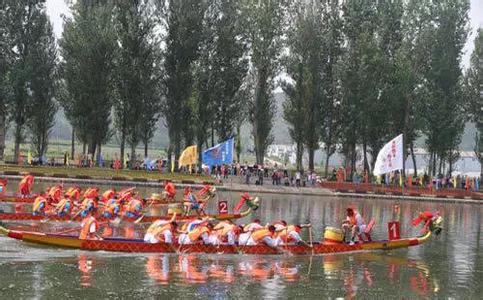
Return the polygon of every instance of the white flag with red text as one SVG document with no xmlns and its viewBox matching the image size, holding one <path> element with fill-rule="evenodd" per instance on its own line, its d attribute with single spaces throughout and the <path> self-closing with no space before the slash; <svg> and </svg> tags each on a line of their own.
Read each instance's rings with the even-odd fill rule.
<svg viewBox="0 0 483 300">
<path fill-rule="evenodd" d="M 403 136 L 402 134 L 393 139 L 382 148 L 378 154 L 374 169 L 374 175 L 378 176 L 384 174 L 397 170 L 402 170 L 403 166 Z"/>
</svg>

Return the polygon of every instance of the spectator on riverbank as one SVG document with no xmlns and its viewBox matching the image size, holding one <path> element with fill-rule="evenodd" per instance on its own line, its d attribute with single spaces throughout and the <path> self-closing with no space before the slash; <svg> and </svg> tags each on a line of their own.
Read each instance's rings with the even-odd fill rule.
<svg viewBox="0 0 483 300">
<path fill-rule="evenodd" d="M 295 174 L 295 183 L 296 187 L 300 187 L 301 185 L 301 172 L 297 170 Z"/>
</svg>

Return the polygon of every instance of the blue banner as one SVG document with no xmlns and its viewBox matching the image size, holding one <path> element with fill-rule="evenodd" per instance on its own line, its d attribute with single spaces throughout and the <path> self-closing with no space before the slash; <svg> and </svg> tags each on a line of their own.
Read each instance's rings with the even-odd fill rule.
<svg viewBox="0 0 483 300">
<path fill-rule="evenodd" d="M 231 164 L 233 161 L 234 137 L 226 141 L 208 149 L 203 152 L 202 156 L 202 160 L 203 164 L 210 166 L 219 166 L 223 164 Z"/>
</svg>

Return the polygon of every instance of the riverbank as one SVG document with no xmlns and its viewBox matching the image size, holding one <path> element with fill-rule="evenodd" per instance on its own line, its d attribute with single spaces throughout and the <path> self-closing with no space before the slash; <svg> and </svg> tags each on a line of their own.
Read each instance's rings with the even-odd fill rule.
<svg viewBox="0 0 483 300">
<path fill-rule="evenodd" d="M 363 194 L 350 192 L 336 192 L 329 189 L 317 187 L 298 187 L 275 186 L 266 185 L 262 186 L 256 185 L 249 185 L 231 182 L 228 182 L 222 185 L 217 185 L 218 191 L 237 192 L 248 192 L 254 194 L 271 194 L 290 195 L 313 196 L 336 198 L 383 199 L 388 199 L 393 200 L 395 199 L 417 201 L 423 201 L 445 203 L 456 203 L 483 204 L 483 201 L 480 200 L 460 198 L 445 198 L 425 196 L 407 196 L 382 194 L 373 194 L 367 193 Z M 142 182 L 125 180 L 123 181 L 100 179 L 59 178 L 55 177 L 42 176 L 35 179 L 39 182 L 56 183 L 61 182 L 65 184 L 103 185 L 114 186 L 128 186 L 157 188 L 161 187 L 160 182 L 155 180 L 147 180 Z M 174 184 L 179 188 L 190 187 L 199 188 L 203 187 L 203 183 L 189 182 L 178 182 Z M 24 176 L 18 175 L 5 175 L 2 177 L 13 180 L 19 180 Z"/>
<path fill-rule="evenodd" d="M 175 183 L 191 183 L 204 184 L 202 183 L 216 184 L 212 177 L 204 175 L 176 173 L 164 173 L 156 171 L 136 170 L 117 170 L 106 168 L 100 168 L 96 167 L 90 168 L 64 167 L 33 166 L 0 165 L 0 174 L 6 175 L 21 176 L 29 174 L 37 178 L 44 177 L 52 177 L 58 180 L 76 179 L 85 180 L 103 180 L 119 182 L 126 181 L 132 181 L 141 183 L 150 181 L 159 183 L 165 180 L 169 180 Z"/>
</svg>

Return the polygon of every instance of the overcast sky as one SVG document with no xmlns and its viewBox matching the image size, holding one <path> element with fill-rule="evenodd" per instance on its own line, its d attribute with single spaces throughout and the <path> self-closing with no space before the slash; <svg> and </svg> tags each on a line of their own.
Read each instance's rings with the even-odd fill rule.
<svg viewBox="0 0 483 300">
<path fill-rule="evenodd" d="M 471 30 L 471 34 L 466 44 L 464 51 L 464 55 L 462 63 L 466 68 L 468 65 L 470 56 L 474 48 L 474 41 L 476 29 L 483 26 L 483 0 L 470 0 L 471 4 L 470 17 Z M 54 31 L 57 37 L 60 37 L 62 32 L 62 24 L 63 22 L 62 15 L 69 14 L 69 11 L 67 5 L 64 0 L 47 0 L 47 11 L 54 26 Z"/>
</svg>

